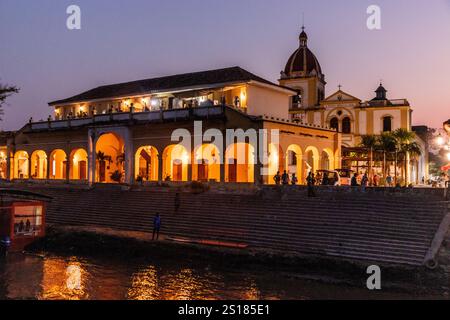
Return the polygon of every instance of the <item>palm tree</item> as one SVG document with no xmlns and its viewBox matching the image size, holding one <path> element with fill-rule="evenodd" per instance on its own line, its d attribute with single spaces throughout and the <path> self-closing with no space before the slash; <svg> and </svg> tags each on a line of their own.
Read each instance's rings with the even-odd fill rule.
<svg viewBox="0 0 450 320">
<path fill-rule="evenodd" d="M 396 142 L 395 138 L 391 132 L 383 132 L 378 138 L 378 149 L 383 151 L 383 174 L 385 178 L 386 176 L 386 167 L 387 167 L 386 163 L 388 159 L 387 154 L 392 155 L 396 150 Z M 390 158 L 392 161 L 392 156 Z"/>
<path fill-rule="evenodd" d="M 406 185 L 408 181 L 407 173 L 408 169 L 408 162 L 411 154 L 417 155 L 421 155 L 422 151 L 420 145 L 415 141 L 416 137 L 415 133 L 407 130 L 403 128 L 401 128 L 394 131 L 393 135 L 396 141 L 396 150 L 403 156 L 404 164 L 404 180 Z"/>
<path fill-rule="evenodd" d="M 419 159 L 418 159 L 422 154 L 422 148 L 418 143 L 414 141 L 415 142 L 410 143 L 408 147 L 408 151 L 415 164 L 416 172 L 416 183 L 418 183 L 419 179 Z"/>
<path fill-rule="evenodd" d="M 378 137 L 375 135 L 362 135 L 361 138 L 360 146 L 368 150 L 368 173 L 369 177 L 370 177 L 372 170 L 373 155 L 374 149 L 375 151 L 379 144 Z"/>
</svg>

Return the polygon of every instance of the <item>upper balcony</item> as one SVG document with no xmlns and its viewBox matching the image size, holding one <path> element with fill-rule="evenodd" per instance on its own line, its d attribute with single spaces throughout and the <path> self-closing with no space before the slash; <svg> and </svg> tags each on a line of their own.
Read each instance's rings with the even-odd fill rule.
<svg viewBox="0 0 450 320">
<path fill-rule="evenodd" d="M 226 106 L 219 105 L 219 106 L 198 107 L 194 108 L 178 109 L 138 112 L 114 112 L 103 114 L 98 114 L 89 116 L 68 118 L 64 120 L 54 120 L 50 118 L 46 121 L 33 122 L 31 118 L 27 129 L 33 131 L 64 129 L 87 126 L 98 124 L 112 123 L 117 122 L 155 122 L 174 121 L 187 120 L 193 118 L 201 118 L 206 119 L 210 117 L 216 117 L 224 115 Z"/>
<path fill-rule="evenodd" d="M 410 106 L 410 105 L 407 99 L 395 99 L 391 100 L 385 99 L 387 100 L 373 100 L 361 103 L 361 107 L 399 107 Z"/>
</svg>

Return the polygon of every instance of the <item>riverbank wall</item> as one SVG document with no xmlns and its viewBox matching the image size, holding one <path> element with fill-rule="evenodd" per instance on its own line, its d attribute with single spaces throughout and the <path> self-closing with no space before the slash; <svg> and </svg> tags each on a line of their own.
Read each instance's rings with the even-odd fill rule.
<svg viewBox="0 0 450 320">
<path fill-rule="evenodd" d="M 448 203 L 443 197 L 443 189 L 386 189 L 380 188 L 363 190 L 351 188 L 316 188 L 317 197 L 309 198 L 304 187 L 267 187 L 236 190 L 207 189 L 144 187 L 130 189 L 126 187 L 102 185 L 89 188 L 51 185 L 15 184 L 8 187 L 30 190 L 50 196 L 54 199 L 48 206 L 47 221 L 50 225 L 100 227 L 124 231 L 151 232 L 154 214 L 160 213 L 162 218 L 162 235 L 173 242 L 188 243 L 237 248 L 246 252 L 257 250 L 363 261 L 368 264 L 396 264 L 415 267 L 421 267 L 427 264 L 434 267 L 440 257 L 441 248 L 449 228 Z"/>
</svg>

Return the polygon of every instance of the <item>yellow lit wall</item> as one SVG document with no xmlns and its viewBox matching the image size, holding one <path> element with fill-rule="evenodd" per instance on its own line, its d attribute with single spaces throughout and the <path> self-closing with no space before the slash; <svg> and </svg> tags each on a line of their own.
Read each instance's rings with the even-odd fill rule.
<svg viewBox="0 0 450 320">
<path fill-rule="evenodd" d="M 41 151 L 36 151 L 32 154 L 31 159 L 31 177 L 34 179 L 46 179 L 47 177 L 47 163 L 48 163 L 46 154 L 44 151 L 40 150 Z"/>
<path fill-rule="evenodd" d="M 202 178 L 199 173 L 199 170 L 204 170 L 203 177 L 206 180 L 214 180 L 219 183 L 220 179 L 220 155 L 219 150 L 216 145 L 210 144 L 205 144 L 197 148 L 195 152 L 195 161 L 192 167 L 193 169 L 193 180 L 196 181 Z M 202 159 L 204 164 L 202 166 Z"/>
</svg>

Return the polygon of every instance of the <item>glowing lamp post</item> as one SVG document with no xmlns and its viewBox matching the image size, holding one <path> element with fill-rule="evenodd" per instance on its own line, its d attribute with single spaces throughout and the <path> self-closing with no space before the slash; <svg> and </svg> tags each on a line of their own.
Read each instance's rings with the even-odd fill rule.
<svg viewBox="0 0 450 320">
<path fill-rule="evenodd" d="M 437 145 L 439 146 L 443 146 L 445 143 L 445 138 L 440 135 L 439 136 L 436 140 Z"/>
</svg>

